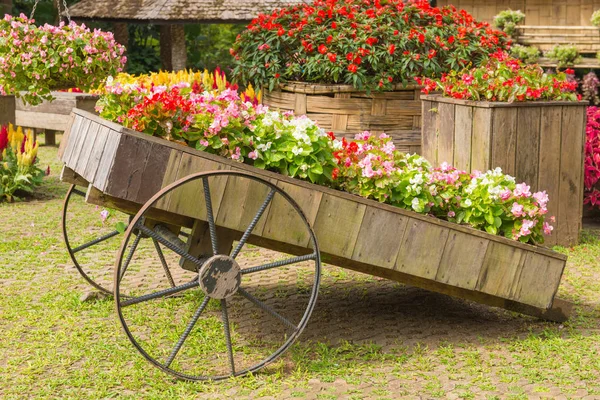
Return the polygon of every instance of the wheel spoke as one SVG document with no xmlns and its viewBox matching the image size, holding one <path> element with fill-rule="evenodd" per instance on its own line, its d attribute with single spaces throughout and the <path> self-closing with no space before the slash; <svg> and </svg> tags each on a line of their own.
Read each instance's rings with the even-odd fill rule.
<svg viewBox="0 0 600 400">
<path fill-rule="evenodd" d="M 211 199 L 209 183 L 208 182 L 208 178 L 204 177 L 202 178 L 203 184 L 204 192 L 207 211 L 207 218 L 209 226 L 209 230 L 213 255 L 218 255 L 218 244 L 217 240 L 215 223 L 214 218 Z"/>
<path fill-rule="evenodd" d="M 238 288 L 238 293 L 263 310 L 280 321 L 289 328 L 294 331 L 298 330 L 296 325 L 295 325 L 285 317 L 278 313 L 269 306 L 252 295 L 245 290 L 241 287 Z"/>
<path fill-rule="evenodd" d="M 130 248 L 130 251 L 123 265 L 122 271 L 120 275 L 120 280 L 122 280 L 128 268 L 133 257 L 133 255 L 137 248 L 141 239 L 141 234 L 138 233 L 135 238 Z"/>
<path fill-rule="evenodd" d="M 115 231 L 109 233 L 91 241 L 75 248 L 71 252 L 76 253 L 83 250 L 100 243 L 120 234 L 120 232 L 115 230 Z"/>
<path fill-rule="evenodd" d="M 171 274 L 170 270 L 166 261 L 163 253 L 157 240 L 153 238 L 153 242 L 162 265 L 167 278 L 171 286 L 171 287 L 175 287 L 175 284 Z"/>
<path fill-rule="evenodd" d="M 227 306 L 226 299 L 221 299 L 222 319 L 223 323 L 226 342 L 231 370 L 232 377 L 235 373 L 235 364 L 233 356 L 233 347 L 231 341 L 229 319 L 228 320 Z"/>
<path fill-rule="evenodd" d="M 275 189 L 271 189 L 265 200 L 261 206 L 248 227 L 244 233 L 237 246 L 232 253 L 231 257 L 236 258 L 239 253 L 258 222 L 272 199 L 276 192 Z"/>
<path fill-rule="evenodd" d="M 199 284 L 197 280 L 193 280 L 193 281 L 177 286 L 152 293 L 133 298 L 128 299 L 120 303 L 120 307 L 124 307 L 155 299 L 156 299 L 168 296 L 190 289 L 198 286 Z"/>
<path fill-rule="evenodd" d="M 287 265 L 305 261 L 310 260 L 314 260 L 318 256 L 314 253 L 312 253 L 307 255 L 295 257 L 266 264 L 259 266 L 243 269 L 241 271 L 242 274 L 246 274 L 251 273 L 262 271 Z"/>
<path fill-rule="evenodd" d="M 192 262 L 198 266 L 198 269 L 200 269 L 206 260 L 208 258 L 197 258 L 192 256 L 184 250 L 167 240 L 158 234 L 154 231 L 140 224 L 139 227 L 140 231 L 161 243 L 166 247 L 182 257 L 187 260 Z"/>
<path fill-rule="evenodd" d="M 179 339 L 165 363 L 165 367 L 169 367 L 178 353 L 182 346 L 194 327 L 203 311 L 207 305 L 211 297 L 206 296 L 201 304 L 194 314 L 191 321 L 188 324 L 184 332 Z"/>
<path fill-rule="evenodd" d="M 78 196 L 84 197 L 87 195 L 83 192 L 77 189 L 74 189 L 70 192 L 73 194 L 80 195 Z"/>
</svg>

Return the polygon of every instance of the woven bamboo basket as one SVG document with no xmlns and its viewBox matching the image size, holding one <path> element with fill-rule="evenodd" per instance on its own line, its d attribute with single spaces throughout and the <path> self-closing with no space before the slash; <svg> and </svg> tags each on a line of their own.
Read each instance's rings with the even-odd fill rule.
<svg viewBox="0 0 600 400">
<path fill-rule="evenodd" d="M 421 117 L 420 86 L 407 86 L 397 85 L 393 91 L 367 93 L 363 91 L 357 91 L 352 85 L 335 85 L 313 84 L 298 82 L 289 82 L 284 84 L 278 89 L 272 92 L 264 91 L 263 103 L 273 109 L 294 111 L 296 115 L 306 115 L 317 122 L 323 129 L 334 132 L 338 137 L 352 137 L 356 134 L 366 130 L 376 133 L 384 132 L 392 137 L 397 149 L 401 151 L 421 154 Z"/>
</svg>

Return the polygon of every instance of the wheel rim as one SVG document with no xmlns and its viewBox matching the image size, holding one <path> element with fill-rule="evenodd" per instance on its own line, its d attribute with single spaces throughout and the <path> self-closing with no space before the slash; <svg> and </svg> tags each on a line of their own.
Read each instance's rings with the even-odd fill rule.
<svg viewBox="0 0 600 400">
<path fill-rule="evenodd" d="M 320 280 L 321 263 L 316 237 L 298 204 L 282 190 L 269 182 L 247 174 L 229 171 L 218 171 L 191 175 L 176 182 L 162 190 L 149 200 L 133 219 L 122 243 L 116 262 L 114 275 L 115 303 L 121 324 L 131 342 L 146 359 L 164 371 L 186 380 L 219 380 L 254 372 L 273 362 L 291 347 L 305 327 L 316 302 Z M 198 195 L 205 197 L 207 234 L 210 238 L 207 254 L 193 256 L 175 239 L 171 240 L 163 231 L 146 226 L 147 217 L 156 204 L 186 186 L 194 184 L 203 189 Z M 309 254 L 287 257 L 282 260 L 266 262 L 248 260 L 250 252 L 246 245 L 273 198 L 278 196 L 282 198 L 304 224 L 310 238 Z M 248 180 L 254 185 L 262 185 L 268 193 L 244 232 L 238 234 L 236 243 L 229 254 L 221 254 L 219 243 L 221 232 L 212 209 L 215 204 L 210 192 L 211 182 L 219 180 Z M 196 270 L 193 280 L 184 283 L 170 282 L 170 287 L 126 291 L 129 271 L 138 268 L 135 264 L 147 266 L 149 261 L 131 251 L 130 241 L 135 240 L 133 232 L 135 228 L 158 243 L 176 259 L 181 257 L 199 267 L 201 278 Z M 287 277 L 291 284 L 287 281 L 279 286 L 289 290 L 295 286 L 299 293 L 292 296 L 298 304 L 290 306 L 271 296 L 272 285 L 256 283 L 269 275 Z M 255 336 L 251 333 L 264 320 L 269 332 Z M 301 275 L 312 281 L 311 285 L 301 286 L 296 279 Z M 232 267 L 240 260 L 243 265 L 239 271 Z M 207 284 L 203 278 L 216 277 Z M 124 291 L 131 294 L 130 299 L 122 295 Z M 227 289 L 220 292 L 214 286 Z"/>
<path fill-rule="evenodd" d="M 62 228 L 64 241 L 71 260 L 79 273 L 91 286 L 102 292 L 109 294 L 113 293 L 111 286 L 112 282 L 106 279 L 106 284 L 97 282 L 98 278 L 91 272 L 89 268 L 84 267 L 78 258 L 82 258 L 83 251 L 90 249 L 97 248 L 105 242 L 111 241 L 121 234 L 116 230 L 108 229 L 107 233 L 98 234 L 92 239 L 87 238 L 72 244 L 73 239 L 69 233 L 68 225 L 70 224 L 69 215 L 70 205 L 72 205 L 74 197 L 78 197 L 85 198 L 85 193 L 74 185 L 71 185 L 65 197 L 62 214 Z"/>
</svg>

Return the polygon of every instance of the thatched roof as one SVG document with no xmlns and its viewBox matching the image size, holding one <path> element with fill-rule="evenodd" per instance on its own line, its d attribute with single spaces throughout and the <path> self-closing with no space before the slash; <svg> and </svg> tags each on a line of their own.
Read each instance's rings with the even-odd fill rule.
<svg viewBox="0 0 600 400">
<path fill-rule="evenodd" d="M 83 0 L 69 8 L 70 15 L 76 20 L 101 20 L 131 22 L 162 23 L 193 22 L 242 22 L 250 20 L 262 12 L 268 12 L 274 9 L 289 5 L 310 2 L 310 0 Z"/>
</svg>

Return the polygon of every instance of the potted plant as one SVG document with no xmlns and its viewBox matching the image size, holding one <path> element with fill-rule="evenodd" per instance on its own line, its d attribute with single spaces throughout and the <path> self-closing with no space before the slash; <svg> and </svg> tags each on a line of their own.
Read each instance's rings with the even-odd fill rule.
<svg viewBox="0 0 600 400">
<path fill-rule="evenodd" d="M 480 67 L 451 73 L 438 80 L 423 79 L 425 93 L 438 88 L 444 94 L 423 96 L 423 155 L 435 165 L 447 162 L 467 171 L 484 171 L 490 168 L 500 167 L 505 172 L 531 185 L 531 190 L 546 189 L 552 201 L 548 205 L 549 214 L 558 217 L 557 229 L 548 242 L 552 244 L 572 245 L 577 243 L 581 222 L 584 185 L 583 168 L 584 158 L 586 101 L 579 101 L 575 92 L 577 83 L 568 78 L 569 70 L 552 75 L 546 74 L 538 65 L 526 65 L 502 51 L 491 57 L 488 63 Z"/>
<path fill-rule="evenodd" d="M 416 76 L 438 77 L 452 69 L 460 69 L 472 63 L 479 64 L 491 53 L 508 45 L 508 39 L 505 33 L 491 29 L 489 24 L 476 22 L 468 13 L 450 6 L 441 8 L 431 7 L 426 0 L 368 2 L 357 0 L 317 0 L 313 3 L 287 7 L 267 15 L 261 14 L 238 37 L 231 51 L 236 61 L 233 73 L 237 81 L 251 82 L 272 92 L 264 94 L 263 101 L 265 105 L 310 116 L 324 128 L 342 135 L 352 134 L 367 130 L 390 133 L 399 149 L 412 152 L 420 150 L 420 124 L 419 87 L 413 83 Z"/>
<path fill-rule="evenodd" d="M 116 74 L 121 71 L 126 60 L 123 54 L 126 49 L 115 41 L 112 33 L 98 30 L 91 31 L 84 25 L 78 25 L 73 22 L 67 25 L 61 22 L 59 26 L 46 25 L 36 26 L 33 19 L 29 19 L 22 13 L 19 17 L 5 16 L 0 22 L 0 94 L 21 97 L 26 104 L 37 105 L 43 101 L 53 99 L 52 90 L 75 88 L 87 91 L 100 85 L 107 76 Z"/>
</svg>

